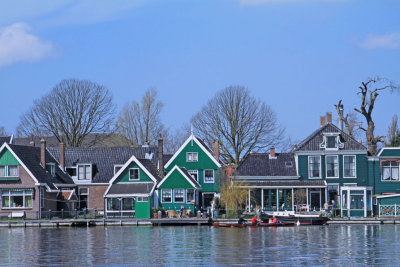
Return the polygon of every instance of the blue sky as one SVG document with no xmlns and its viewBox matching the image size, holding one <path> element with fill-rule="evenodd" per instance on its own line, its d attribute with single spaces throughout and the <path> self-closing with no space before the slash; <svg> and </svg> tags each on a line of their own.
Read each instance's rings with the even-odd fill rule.
<svg viewBox="0 0 400 267">
<path fill-rule="evenodd" d="M 46 93 L 61 80 L 67 78 L 87 79 L 107 86 L 113 93 L 118 110 L 128 101 L 140 98 L 148 87 L 156 87 L 165 106 L 162 116 L 164 123 L 171 128 L 178 128 L 185 123 L 219 90 L 230 85 L 242 85 L 250 89 L 253 95 L 269 104 L 275 111 L 280 122 L 293 140 L 302 140 L 319 126 L 319 116 L 329 111 L 334 113 L 334 104 L 343 99 L 346 112 L 358 105 L 357 86 L 366 78 L 378 75 L 400 83 L 400 1 L 370 0 L 297 0 L 145 1 L 95 1 L 51 1 L 4 1 L 0 1 L 0 90 L 2 99 L 0 124 L 12 133 L 18 124 L 20 115 L 32 105 L 33 101 Z M 400 94 L 385 92 L 378 99 L 374 116 L 377 126 L 377 134 L 385 135 L 392 116 L 400 113 Z"/>
</svg>

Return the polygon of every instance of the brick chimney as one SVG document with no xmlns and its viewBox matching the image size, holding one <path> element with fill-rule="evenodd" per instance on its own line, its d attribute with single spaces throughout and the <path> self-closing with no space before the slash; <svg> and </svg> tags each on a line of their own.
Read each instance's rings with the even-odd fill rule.
<svg viewBox="0 0 400 267">
<path fill-rule="evenodd" d="M 213 153 L 215 158 L 218 160 L 220 159 L 219 143 L 217 140 L 214 140 L 213 149 Z"/>
<path fill-rule="evenodd" d="M 35 136 L 31 135 L 29 144 L 31 147 L 35 147 L 34 137 Z"/>
<path fill-rule="evenodd" d="M 326 117 L 327 124 L 330 123 L 332 124 L 332 113 L 331 112 L 327 112 Z"/>
<path fill-rule="evenodd" d="M 273 147 L 270 148 L 270 153 L 269 158 L 271 159 L 272 158 L 276 158 L 275 149 L 274 145 Z"/>
<path fill-rule="evenodd" d="M 40 162 L 43 168 L 46 168 L 46 162 L 45 158 L 46 150 L 46 142 L 44 138 L 42 137 L 40 141 Z"/>
<path fill-rule="evenodd" d="M 60 142 L 59 147 L 60 145 L 59 150 L 60 150 L 59 152 L 60 154 L 59 159 L 59 163 L 61 167 L 62 170 L 65 171 L 65 144 L 62 142 Z"/>
<path fill-rule="evenodd" d="M 324 127 L 326 123 L 325 119 L 325 116 L 320 116 L 320 124 L 321 128 L 323 125 Z"/>
<path fill-rule="evenodd" d="M 159 134 L 158 145 L 158 158 L 159 168 L 159 172 L 162 178 L 163 176 L 164 178 L 164 170 L 163 153 L 163 138 L 161 133 Z"/>
</svg>

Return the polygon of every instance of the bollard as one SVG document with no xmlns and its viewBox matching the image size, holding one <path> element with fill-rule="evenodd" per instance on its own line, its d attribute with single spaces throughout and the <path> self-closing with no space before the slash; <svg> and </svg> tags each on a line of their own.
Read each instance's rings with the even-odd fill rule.
<svg viewBox="0 0 400 267">
<path fill-rule="evenodd" d="M 160 209 L 158 212 L 158 218 L 161 219 L 162 217 L 162 212 Z"/>
<path fill-rule="evenodd" d="M 197 218 L 201 218 L 201 211 L 197 211 Z"/>
</svg>

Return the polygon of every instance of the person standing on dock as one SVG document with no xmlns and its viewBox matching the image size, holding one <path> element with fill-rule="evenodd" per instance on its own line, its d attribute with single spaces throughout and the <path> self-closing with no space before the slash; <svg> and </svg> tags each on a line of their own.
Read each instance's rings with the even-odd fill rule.
<svg viewBox="0 0 400 267">
<path fill-rule="evenodd" d="M 334 199 L 333 198 L 331 204 L 332 202 L 332 208 L 333 216 L 336 216 L 336 203 Z"/>
<path fill-rule="evenodd" d="M 183 218 L 184 207 L 185 206 L 181 205 L 180 214 L 180 218 Z"/>
</svg>

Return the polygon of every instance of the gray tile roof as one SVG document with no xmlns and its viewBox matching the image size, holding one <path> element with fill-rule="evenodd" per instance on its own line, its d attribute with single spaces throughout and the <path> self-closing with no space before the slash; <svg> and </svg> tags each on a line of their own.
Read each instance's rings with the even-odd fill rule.
<svg viewBox="0 0 400 267">
<path fill-rule="evenodd" d="M 157 168 L 155 166 L 150 160 L 146 159 L 142 159 L 138 158 L 138 160 L 153 176 L 158 182 L 162 180 L 161 176 L 160 175 Z"/>
<path fill-rule="evenodd" d="M 46 158 L 46 163 L 54 163 L 56 168 L 56 173 L 54 177 L 40 165 L 40 148 L 36 147 L 25 146 L 13 145 L 9 145 L 10 147 L 17 156 L 24 164 L 40 183 L 47 183 L 51 189 L 55 189 L 54 184 L 74 184 L 73 180 L 59 168 L 59 165 L 56 159 L 47 151 L 45 156 Z"/>
<path fill-rule="evenodd" d="M 132 183 L 128 184 L 126 183 L 124 184 L 113 184 L 107 194 L 108 195 L 112 195 L 116 194 L 121 195 L 144 194 L 149 194 L 154 185 L 154 183 Z"/>
<path fill-rule="evenodd" d="M 296 147 L 293 151 L 323 151 L 324 149 L 319 147 L 323 140 L 323 133 L 340 133 L 341 142 L 344 144 L 344 148 L 339 150 L 366 150 L 366 147 L 361 144 L 344 132 L 334 125 L 329 123 L 318 129 L 300 143 Z"/>
<path fill-rule="evenodd" d="M 0 136 L 0 146 L 4 143 L 8 143 L 10 144 L 11 142 L 11 138 L 13 137 L 9 136 Z"/>
<path fill-rule="evenodd" d="M 235 176 L 265 176 L 274 177 L 272 176 L 281 177 L 292 177 L 297 175 L 295 161 L 293 153 L 276 153 L 276 159 L 270 159 L 268 153 L 249 153 L 242 161 L 239 165 L 235 172 Z M 291 164 L 291 167 L 286 165 Z"/>
<path fill-rule="evenodd" d="M 291 180 L 279 181 L 273 180 L 275 181 L 245 181 L 243 182 L 244 186 L 265 187 L 326 187 L 327 185 L 325 181 L 326 180 Z"/>
<path fill-rule="evenodd" d="M 132 155 L 139 159 L 146 159 L 146 154 L 149 155 L 152 153 L 151 163 L 152 162 L 154 166 L 150 167 L 148 163 L 145 163 L 147 168 L 152 170 L 153 172 L 157 165 L 158 154 L 158 150 L 156 146 L 152 146 L 142 147 L 98 147 L 86 148 L 82 147 L 74 148 L 65 148 L 65 156 L 66 166 L 74 166 L 78 163 L 89 163 L 94 164 L 92 183 L 108 183 L 114 174 L 114 165 L 123 165 L 130 159 Z M 55 158 L 59 161 L 59 147 L 49 147 L 48 149 Z"/>
<path fill-rule="evenodd" d="M 185 175 L 197 188 L 201 188 L 201 185 L 190 175 L 186 169 L 187 168 L 179 167 L 181 170 Z"/>
</svg>

